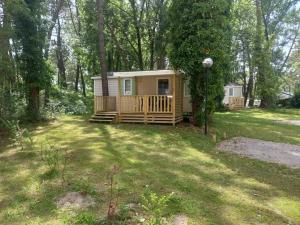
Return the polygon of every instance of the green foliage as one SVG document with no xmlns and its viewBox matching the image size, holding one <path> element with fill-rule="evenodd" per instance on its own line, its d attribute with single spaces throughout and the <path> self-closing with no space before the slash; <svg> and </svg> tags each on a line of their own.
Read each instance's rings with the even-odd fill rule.
<svg viewBox="0 0 300 225">
<path fill-rule="evenodd" d="M 81 115 L 92 113 L 93 107 L 93 96 L 89 94 L 87 97 L 85 97 L 78 93 L 73 91 L 67 90 L 61 90 L 55 87 L 51 90 L 51 97 L 50 101 L 47 106 L 44 110 L 44 113 L 50 117 L 55 117 L 59 114 Z"/>
<path fill-rule="evenodd" d="M 47 168 L 48 166 L 48 170 L 45 174 L 51 177 L 53 176 L 51 175 L 61 175 L 62 186 L 65 182 L 65 174 L 68 161 L 68 155 L 67 150 L 56 146 L 55 144 L 51 143 L 47 140 L 45 142 L 41 144 L 40 154 L 41 156 L 41 160 L 46 163 Z"/>
<path fill-rule="evenodd" d="M 150 214 L 150 217 L 147 224 L 150 225 L 159 225 L 166 224 L 165 218 L 163 217 L 166 209 L 168 207 L 168 203 L 172 197 L 173 193 L 166 195 L 160 196 L 158 195 L 149 188 L 147 185 L 142 196 L 142 206 L 145 211 Z"/>
<path fill-rule="evenodd" d="M 94 214 L 93 214 L 89 212 L 82 212 L 78 214 L 77 214 L 73 220 L 69 222 L 71 223 L 69 224 L 82 225 L 96 225 L 98 224 L 97 219 Z"/>
<path fill-rule="evenodd" d="M 300 88 L 299 90 L 295 90 L 297 91 L 295 92 L 293 98 L 291 100 L 290 104 L 291 106 L 296 108 L 300 108 Z"/>
<path fill-rule="evenodd" d="M 77 180 L 72 183 L 72 190 L 76 192 L 83 192 L 88 194 L 92 196 L 96 196 L 97 194 L 96 188 L 90 184 L 88 180 L 84 179 L 79 179 L 81 180 Z"/>
<path fill-rule="evenodd" d="M 224 95 L 223 91 L 224 81 L 229 76 L 230 70 L 230 45 L 231 41 L 230 17 L 231 0 L 198 1 L 192 0 L 173 0 L 169 11 L 171 24 L 170 25 L 170 50 L 169 54 L 172 65 L 175 69 L 184 71 L 188 79 L 191 92 L 192 101 L 195 110 L 193 113 L 198 115 L 198 122 L 200 125 L 203 121 L 204 108 L 205 78 L 206 73 L 202 65 L 202 61 L 207 57 L 210 57 L 215 61 L 208 79 L 208 88 L 209 92 L 208 105 L 208 109 L 210 116 L 215 110 L 217 101 Z"/>
<path fill-rule="evenodd" d="M 265 39 L 265 28 L 263 24 L 263 14 L 262 10 L 261 1 L 257 0 L 256 3 L 256 16 L 257 20 L 256 31 L 255 47 L 254 56 L 254 63 L 257 68 L 257 89 L 258 95 L 261 99 L 261 107 L 269 107 L 273 106 L 276 100 L 276 95 L 278 91 L 278 79 L 275 75 L 274 71 L 271 65 L 271 42 Z"/>
<path fill-rule="evenodd" d="M 27 128 L 21 128 L 20 125 L 19 121 L 11 120 L 6 120 L 0 117 L 0 122 L 8 131 L 11 137 L 17 144 L 17 145 L 21 147 L 21 151 L 25 149 L 25 147 L 30 150 L 33 150 L 34 146 L 34 142 L 33 138 L 31 134 Z"/>
<path fill-rule="evenodd" d="M 13 14 L 15 28 L 16 43 L 17 41 L 20 53 L 19 66 L 20 74 L 24 82 L 26 101 L 27 99 L 27 110 L 26 110 L 28 119 L 33 120 L 39 119 L 39 93 L 41 89 L 45 88 L 48 83 L 49 76 L 45 61 L 43 57 L 43 50 L 45 43 L 46 32 L 42 15 L 43 9 L 42 1 L 34 0 L 24 0 L 14 9 Z"/>
<path fill-rule="evenodd" d="M 4 88 L 2 90 L 0 87 L 0 117 L 4 118 L 8 120 L 17 120 L 24 116 L 25 112 L 26 101 L 25 100 L 21 93 Z"/>
</svg>

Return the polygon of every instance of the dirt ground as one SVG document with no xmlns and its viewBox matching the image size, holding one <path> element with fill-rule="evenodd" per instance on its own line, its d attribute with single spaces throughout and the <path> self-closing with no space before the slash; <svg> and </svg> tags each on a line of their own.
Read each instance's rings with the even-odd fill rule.
<svg viewBox="0 0 300 225">
<path fill-rule="evenodd" d="M 77 208 L 82 209 L 94 206 L 95 204 L 95 203 L 94 199 L 90 196 L 84 193 L 75 192 L 71 192 L 69 193 L 68 193 L 64 196 L 58 199 L 57 204 L 59 208 Z"/>
<path fill-rule="evenodd" d="M 277 123 L 291 125 L 300 126 L 300 120 L 279 120 L 281 121 L 276 121 Z"/>
<path fill-rule="evenodd" d="M 268 162 L 276 163 L 285 165 L 291 168 L 300 168 L 300 146 L 288 144 L 271 142 L 272 141 L 264 141 L 260 140 L 241 137 L 237 137 L 230 140 L 223 141 L 219 144 L 218 148 L 223 151 L 235 153 L 244 156 Z"/>
</svg>

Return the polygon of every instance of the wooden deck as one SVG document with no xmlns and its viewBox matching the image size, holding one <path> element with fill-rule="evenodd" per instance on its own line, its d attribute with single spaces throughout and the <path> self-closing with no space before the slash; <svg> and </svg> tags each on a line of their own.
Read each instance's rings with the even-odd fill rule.
<svg viewBox="0 0 300 225">
<path fill-rule="evenodd" d="M 113 122 L 136 123 L 142 123 L 149 124 L 147 123 L 176 124 L 183 120 L 183 90 L 182 77 L 178 75 L 174 74 L 167 79 L 172 80 L 170 90 L 172 90 L 172 94 L 166 95 L 125 95 L 121 88 L 121 81 L 118 77 L 119 88 L 117 96 L 94 96 L 94 115 L 91 121 L 99 120 L 99 122 L 110 120 Z M 159 93 L 154 88 L 150 93 Z M 150 78 L 153 80 L 156 82 L 155 78 Z M 138 87 L 135 88 L 137 91 Z"/>
<path fill-rule="evenodd" d="M 233 110 L 240 109 L 244 108 L 244 98 L 242 97 L 229 97 L 229 102 L 228 106 L 230 110 Z"/>
<path fill-rule="evenodd" d="M 136 123 L 141 123 L 148 124 L 152 123 L 167 124 L 171 124 L 175 125 L 183 120 L 182 111 L 176 112 L 174 97 L 170 95 L 147 95 L 143 96 L 107 96 L 109 97 L 101 96 L 95 96 L 94 103 L 95 113 L 90 121 L 93 122 L 108 122 L 108 117 L 112 120 L 109 122 Z"/>
</svg>

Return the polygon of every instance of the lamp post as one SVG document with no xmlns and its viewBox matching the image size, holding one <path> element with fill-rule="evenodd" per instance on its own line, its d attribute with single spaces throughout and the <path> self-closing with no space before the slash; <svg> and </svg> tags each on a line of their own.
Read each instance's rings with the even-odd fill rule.
<svg viewBox="0 0 300 225">
<path fill-rule="evenodd" d="M 204 132 L 206 136 L 208 133 L 208 120 L 207 109 L 208 93 L 208 77 L 210 69 L 213 65 L 213 60 L 210 58 L 205 58 L 202 63 L 203 66 L 205 70 L 205 128 Z"/>
</svg>

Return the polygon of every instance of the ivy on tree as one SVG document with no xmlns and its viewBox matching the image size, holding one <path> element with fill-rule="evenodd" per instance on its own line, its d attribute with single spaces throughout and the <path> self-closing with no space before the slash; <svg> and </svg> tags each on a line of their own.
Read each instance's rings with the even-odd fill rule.
<svg viewBox="0 0 300 225">
<path fill-rule="evenodd" d="M 224 81 L 229 80 L 230 62 L 230 46 L 231 42 L 230 25 L 230 16 L 231 0 L 225 0 L 202 1 L 190 0 L 174 0 L 169 8 L 170 24 L 170 60 L 172 65 L 175 69 L 184 71 L 188 80 L 191 93 L 193 112 L 193 123 L 196 125 L 201 125 L 204 118 L 204 97 L 205 89 L 204 85 L 205 71 L 202 66 L 202 62 L 206 57 L 210 57 L 215 61 L 208 79 L 208 112 L 210 117 L 221 102 L 224 95 L 223 91 Z"/>
</svg>

